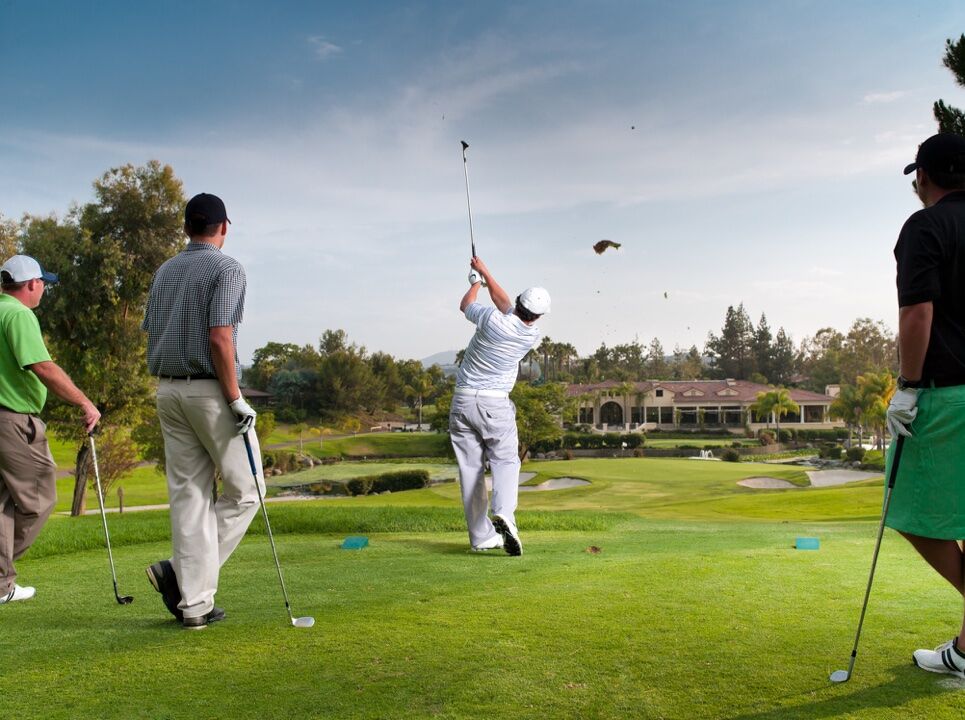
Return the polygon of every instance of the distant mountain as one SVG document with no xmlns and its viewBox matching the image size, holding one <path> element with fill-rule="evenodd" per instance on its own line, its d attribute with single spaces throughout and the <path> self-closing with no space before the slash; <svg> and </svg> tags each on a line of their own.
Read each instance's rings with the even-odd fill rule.
<svg viewBox="0 0 965 720">
<path fill-rule="evenodd" d="M 454 349 L 450 351 L 443 351 L 424 358 L 420 361 L 424 368 L 427 368 L 434 364 L 436 364 L 445 369 L 450 366 L 454 366 L 457 353 Z"/>
</svg>

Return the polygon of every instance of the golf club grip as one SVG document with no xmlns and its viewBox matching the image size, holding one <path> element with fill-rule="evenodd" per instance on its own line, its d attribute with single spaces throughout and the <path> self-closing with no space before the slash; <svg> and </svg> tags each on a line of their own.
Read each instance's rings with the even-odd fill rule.
<svg viewBox="0 0 965 720">
<path fill-rule="evenodd" d="M 895 485 L 899 463 L 905 440 L 905 435 L 899 434 L 896 442 L 895 451 L 889 476 L 888 487 L 893 489 Z"/>
<path fill-rule="evenodd" d="M 243 435 L 243 439 L 245 445 L 251 471 L 255 477 L 257 486 L 257 469 L 254 458 L 252 448 L 247 430 Z"/>
</svg>

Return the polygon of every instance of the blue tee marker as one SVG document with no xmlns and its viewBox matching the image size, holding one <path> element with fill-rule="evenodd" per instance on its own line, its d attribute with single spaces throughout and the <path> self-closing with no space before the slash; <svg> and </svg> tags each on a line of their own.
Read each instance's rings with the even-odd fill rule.
<svg viewBox="0 0 965 720">
<path fill-rule="evenodd" d="M 819 539 L 814 537 L 796 537 L 795 549 L 800 550 L 819 550 Z"/>
<path fill-rule="evenodd" d="M 341 545 L 341 549 L 361 549 L 367 547 L 369 542 L 367 537 L 363 536 L 350 536 L 345 539 Z"/>
</svg>

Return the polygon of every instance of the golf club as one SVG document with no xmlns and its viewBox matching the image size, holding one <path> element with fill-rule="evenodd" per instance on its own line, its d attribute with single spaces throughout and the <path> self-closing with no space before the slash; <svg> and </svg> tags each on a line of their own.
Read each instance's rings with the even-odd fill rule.
<svg viewBox="0 0 965 720">
<path fill-rule="evenodd" d="M 831 673 L 830 681 L 834 683 L 841 683 L 850 680 L 856 659 L 859 640 L 867 607 L 884 529 L 885 522 L 891 498 L 891 493 L 895 484 L 899 463 L 905 439 L 904 435 L 899 434 L 896 443 L 895 452 L 885 496 L 881 519 L 879 525 L 868 582 L 853 648 L 850 658 L 850 663 L 847 670 L 837 670 Z"/>
<path fill-rule="evenodd" d="M 131 604 L 134 600 L 133 596 L 126 595 L 122 597 L 118 591 L 118 586 L 107 524 L 101 484 L 99 474 L 99 469 L 94 438 L 94 433 L 92 430 L 89 435 L 91 455 L 94 471 L 97 494 L 100 512 L 102 520 L 105 538 L 110 564 L 115 598 L 118 604 L 124 605 Z"/>
<path fill-rule="evenodd" d="M 243 436 L 261 507 L 278 575 L 284 598 L 286 609 L 292 626 L 300 628 L 310 628 L 315 624 L 315 618 L 308 616 L 295 618 L 292 614 L 276 548 L 273 537 L 265 504 L 258 477 L 257 470 L 248 432 L 246 431 Z"/>
<path fill-rule="evenodd" d="M 461 141 L 466 189 L 471 243 L 472 257 L 476 256 L 474 237 L 472 216 L 468 174 L 468 165 L 466 151 L 469 146 L 465 141 Z M 476 281 L 481 281 L 484 288 L 486 284 L 476 270 L 472 270 L 470 274 L 470 282 L 474 284 Z"/>
</svg>

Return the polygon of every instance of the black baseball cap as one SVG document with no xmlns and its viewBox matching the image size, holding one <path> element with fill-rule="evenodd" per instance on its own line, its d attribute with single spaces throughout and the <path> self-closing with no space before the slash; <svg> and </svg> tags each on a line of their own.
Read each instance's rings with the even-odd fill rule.
<svg viewBox="0 0 965 720">
<path fill-rule="evenodd" d="M 230 223 L 230 219 L 227 217 L 225 205 L 221 199 L 215 195 L 206 193 L 200 193 L 189 200 L 185 209 L 185 223 L 202 223 L 206 225 L 221 223 L 226 221 Z"/>
<path fill-rule="evenodd" d="M 950 173 L 965 173 L 965 137 L 954 133 L 939 133 L 928 138 L 919 146 L 915 161 L 904 168 L 904 175 L 910 174 L 920 167 L 926 171 Z"/>
</svg>

